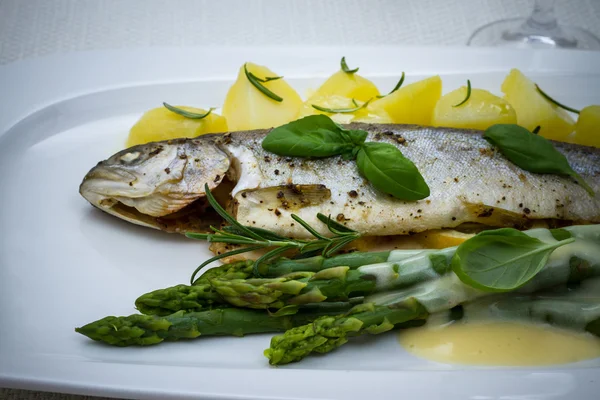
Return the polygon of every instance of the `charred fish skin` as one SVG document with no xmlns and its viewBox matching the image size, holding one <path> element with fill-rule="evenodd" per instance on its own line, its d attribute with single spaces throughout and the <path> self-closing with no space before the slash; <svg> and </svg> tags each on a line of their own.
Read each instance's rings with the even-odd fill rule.
<svg viewBox="0 0 600 400">
<path fill-rule="evenodd" d="M 205 197 L 205 182 L 211 190 L 221 183 L 230 167 L 230 158 L 211 141 L 192 139 L 179 139 L 162 142 L 157 142 L 134 146 L 119 152 L 92 168 L 84 178 L 79 189 L 80 194 L 96 207 L 118 217 L 139 225 L 160 229 L 165 227 L 157 218 L 171 215 L 191 205 L 198 200 Z"/>
<path fill-rule="evenodd" d="M 433 229 L 454 227 L 473 222 L 494 226 L 519 226 L 531 220 L 552 219 L 581 223 L 600 223 L 600 194 L 592 197 L 569 177 L 534 174 L 521 169 L 506 159 L 476 131 L 406 125 L 351 124 L 347 128 L 368 130 L 367 141 L 387 142 L 397 147 L 414 162 L 431 189 L 430 197 L 417 201 L 403 201 L 377 191 L 359 173 L 355 161 L 334 157 L 319 159 L 304 159 L 278 156 L 262 149 L 262 141 L 269 130 L 238 132 L 221 135 L 205 135 L 195 139 L 181 140 L 143 145 L 121 152 L 102 163 L 102 171 L 121 183 L 103 182 L 94 168 L 83 181 L 81 194 L 93 204 L 106 203 L 104 210 L 110 212 L 112 203 L 121 203 L 135 209 L 143 216 L 151 211 L 153 216 L 179 208 L 180 204 L 203 198 L 205 181 L 213 189 L 226 173 L 236 185 L 231 192 L 232 204 L 231 209 L 240 223 L 267 229 L 292 237 L 306 237 L 307 232 L 289 217 L 293 212 L 315 227 L 321 227 L 325 235 L 327 229 L 315 219 L 318 212 L 329 215 L 351 228 L 372 236 L 401 235 Z M 555 147 L 566 156 L 572 166 L 596 192 L 600 192 L 600 149 L 556 142 Z M 137 153 L 151 154 L 159 146 L 163 146 L 164 158 L 156 158 L 148 165 L 141 163 L 135 169 L 136 177 L 146 190 L 142 193 L 126 183 L 132 168 L 126 162 Z M 186 168 L 167 184 L 159 179 L 151 180 L 147 175 L 157 176 L 183 155 L 188 161 L 196 157 L 209 157 L 206 161 L 200 158 L 203 168 Z"/>
</svg>

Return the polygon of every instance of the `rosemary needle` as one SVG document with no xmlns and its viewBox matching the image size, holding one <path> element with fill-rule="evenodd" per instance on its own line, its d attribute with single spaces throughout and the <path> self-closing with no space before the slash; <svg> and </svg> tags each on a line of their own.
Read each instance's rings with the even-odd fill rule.
<svg viewBox="0 0 600 400">
<path fill-rule="evenodd" d="M 225 243 L 248 246 L 220 254 L 211 258 L 203 263 L 192 273 L 191 282 L 193 284 L 198 273 L 201 269 L 213 262 L 226 257 L 261 249 L 271 249 L 254 262 L 254 276 L 261 276 L 258 272 L 258 265 L 263 262 L 268 262 L 288 251 L 295 251 L 300 254 L 317 251 L 321 252 L 323 256 L 328 257 L 338 251 L 347 244 L 361 237 L 360 233 L 346 227 L 334 221 L 329 217 L 319 213 L 317 217 L 322 223 L 326 224 L 328 229 L 334 236 L 328 237 L 323 235 L 294 213 L 290 216 L 316 238 L 309 240 L 294 239 L 281 236 L 274 232 L 268 230 L 242 225 L 221 206 L 215 199 L 207 185 L 205 185 L 205 191 L 208 202 L 222 218 L 231 225 L 219 229 L 211 227 L 213 233 L 204 234 L 194 233 L 185 233 L 188 238 L 203 240 L 214 243 Z"/>
</svg>

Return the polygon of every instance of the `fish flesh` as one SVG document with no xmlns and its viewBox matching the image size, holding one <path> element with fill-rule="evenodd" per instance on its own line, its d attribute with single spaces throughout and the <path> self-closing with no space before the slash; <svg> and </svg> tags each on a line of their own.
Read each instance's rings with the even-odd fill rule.
<svg viewBox="0 0 600 400">
<path fill-rule="evenodd" d="M 261 143 L 270 130 L 245 131 L 150 143 L 128 148 L 99 163 L 87 173 L 80 186 L 81 195 L 99 209 L 133 223 L 170 232 L 204 231 L 221 220 L 206 201 L 205 183 L 241 224 L 272 230 L 286 236 L 306 238 L 309 234 L 289 216 L 295 213 L 325 235 L 328 229 L 315 218 L 317 213 L 328 215 L 347 226 L 369 236 L 405 235 L 433 229 L 452 228 L 468 225 L 527 227 L 532 221 L 547 220 L 562 224 L 600 223 L 600 195 L 591 196 L 571 178 L 548 174 L 534 174 L 521 169 L 509 161 L 482 137 L 482 132 L 444 128 L 386 124 L 349 124 L 346 129 L 362 129 L 369 132 L 367 141 L 391 143 L 416 165 L 431 189 L 430 197 L 417 201 L 403 201 L 377 190 L 361 176 L 354 161 L 336 157 L 309 159 L 278 156 L 263 149 Z M 600 193 L 600 149 L 556 142 L 555 147 L 566 156 L 573 169 L 580 174 L 596 193 Z"/>
</svg>

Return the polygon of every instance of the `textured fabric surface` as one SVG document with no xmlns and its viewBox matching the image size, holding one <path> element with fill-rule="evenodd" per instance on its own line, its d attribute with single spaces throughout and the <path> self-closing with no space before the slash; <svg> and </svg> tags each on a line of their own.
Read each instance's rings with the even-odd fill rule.
<svg viewBox="0 0 600 400">
<path fill-rule="evenodd" d="M 533 2 L 529 0 L 329 0 L 126 0 L 0 0 L 0 64 L 22 59 L 64 52 L 88 50 L 158 46 L 227 45 L 463 45 L 476 27 L 501 18 L 529 15 Z M 590 30 L 600 37 L 600 0 L 556 0 L 556 13 L 561 23 L 579 26 Z"/>
<path fill-rule="evenodd" d="M 502 18 L 524 16 L 530 14 L 533 4 L 532 0 L 371 0 L 330 0 L 326 1 L 308 0 L 99 0 L 0 0 L 0 64 L 52 54 L 92 50 L 165 46 L 183 47 L 197 45 L 349 45 L 463 45 L 474 29 L 481 25 Z M 600 0 L 556 0 L 556 13 L 561 23 L 585 28 L 600 36 Z M 100 398 L 8 389 L 0 389 L 0 398 L 13 400 L 20 399 L 82 400 Z"/>
</svg>

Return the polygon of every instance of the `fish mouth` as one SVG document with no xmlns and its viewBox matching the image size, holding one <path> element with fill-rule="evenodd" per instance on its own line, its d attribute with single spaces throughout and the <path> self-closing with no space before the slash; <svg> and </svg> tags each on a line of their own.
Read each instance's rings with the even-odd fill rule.
<svg viewBox="0 0 600 400">
<path fill-rule="evenodd" d="M 81 195 L 85 198 L 95 207 L 107 213 L 134 224 L 163 231 L 169 233 L 179 233 L 183 234 L 187 232 L 204 233 L 211 231 L 211 226 L 221 226 L 223 219 L 210 204 L 204 195 L 196 198 L 183 207 L 173 212 L 161 215 L 151 215 L 140 211 L 134 206 L 127 204 L 131 199 L 121 196 L 107 196 L 95 192 L 86 186 L 84 181 L 80 188 Z M 229 179 L 224 178 L 217 187 L 213 188 L 211 192 L 217 201 L 223 206 L 227 206 L 229 195 L 234 185 Z"/>
</svg>

